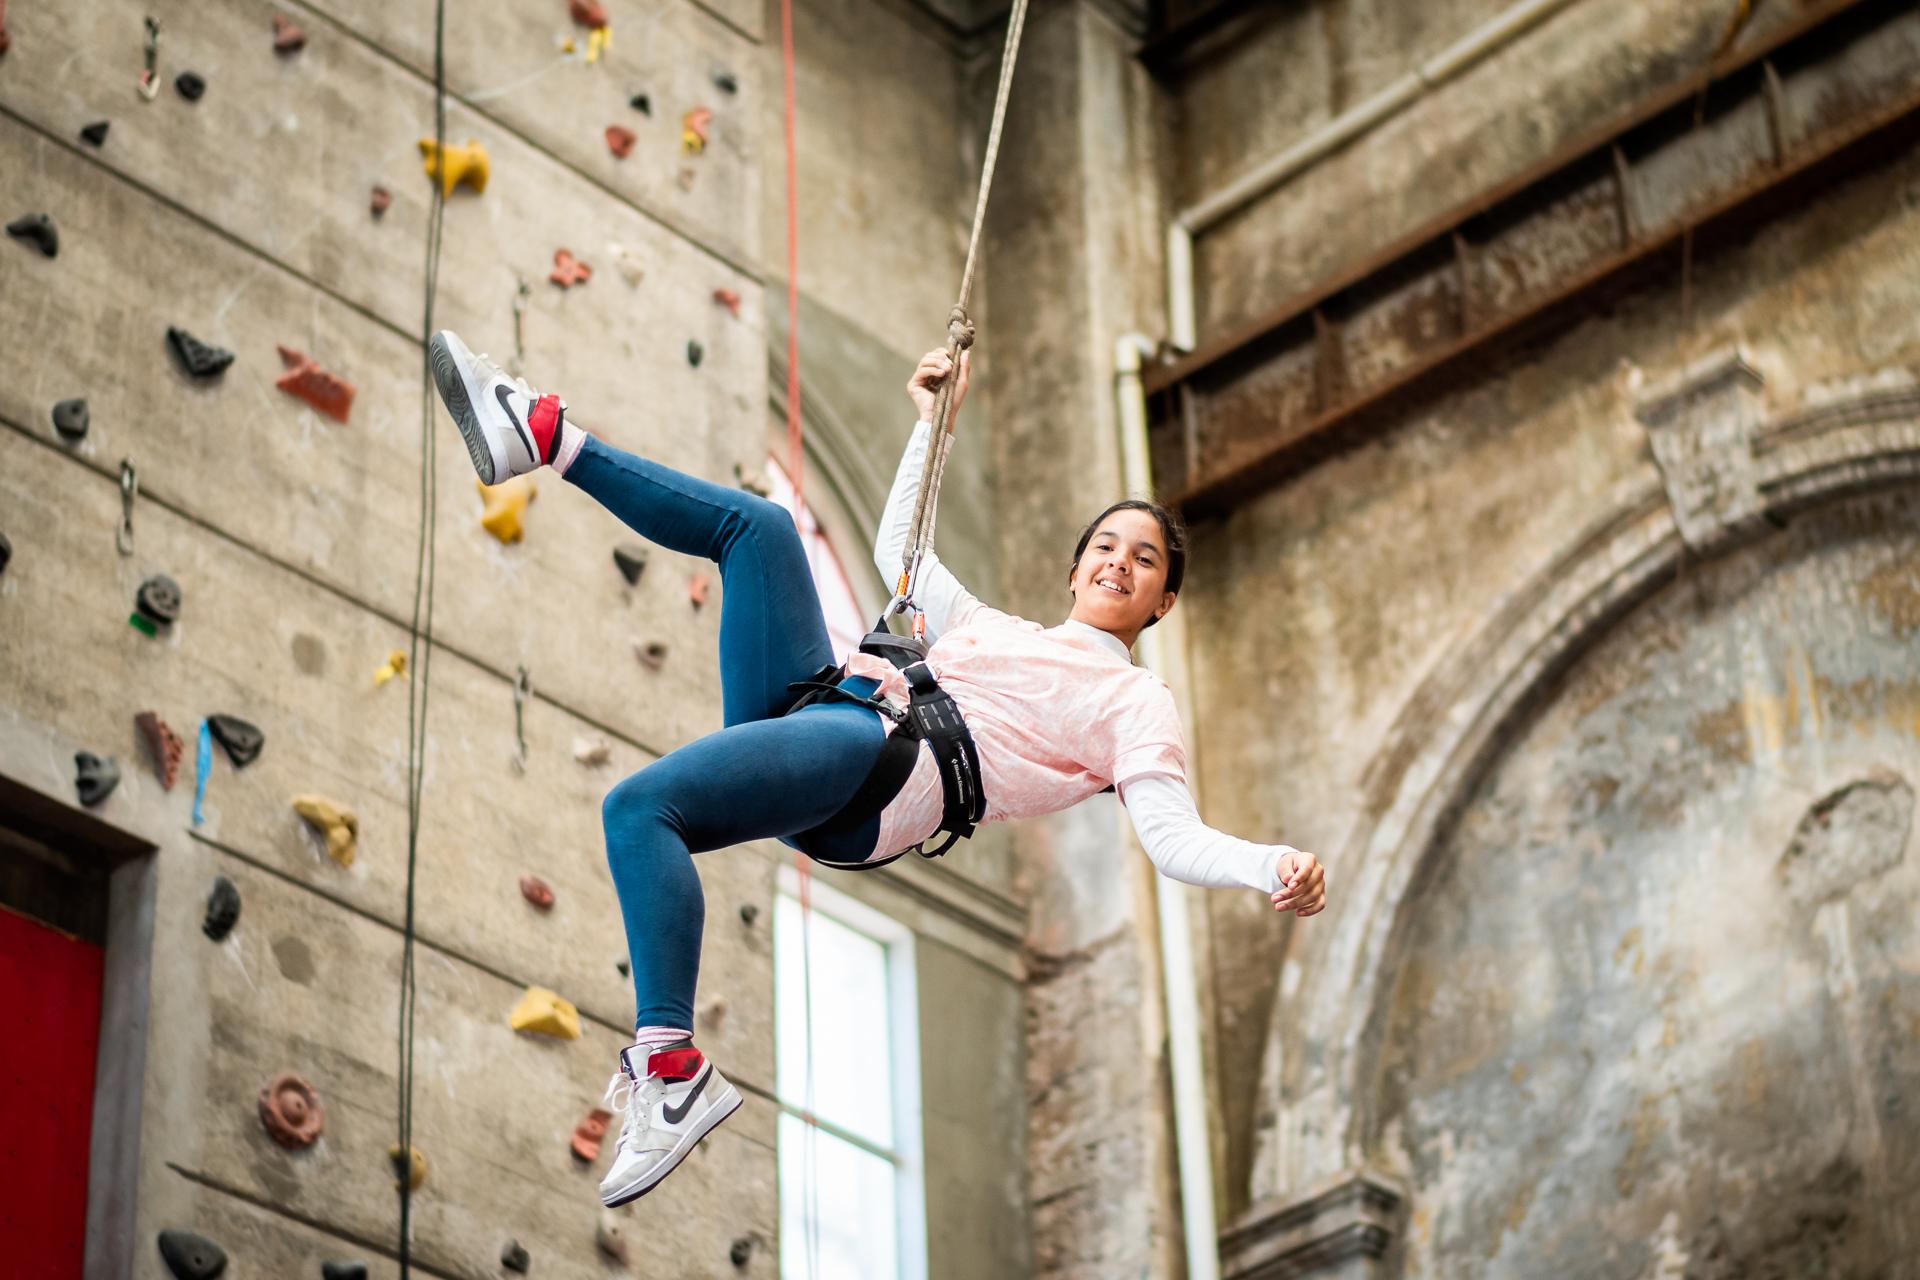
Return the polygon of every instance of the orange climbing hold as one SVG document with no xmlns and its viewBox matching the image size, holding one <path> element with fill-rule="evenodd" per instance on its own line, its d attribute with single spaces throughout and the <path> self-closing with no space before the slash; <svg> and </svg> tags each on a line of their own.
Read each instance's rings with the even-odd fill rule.
<svg viewBox="0 0 1920 1280">
<path fill-rule="evenodd" d="M 300 1076 L 284 1073 L 273 1078 L 258 1094 L 258 1114 L 269 1136 L 282 1147 L 298 1149 L 310 1146 L 320 1137 L 324 1122 L 324 1113 L 314 1087 Z"/>
<path fill-rule="evenodd" d="M 602 1142 L 609 1128 L 611 1113 L 605 1109 L 596 1107 L 589 1111 L 577 1124 L 570 1143 L 570 1148 L 574 1156 L 588 1163 L 594 1162 L 599 1156 Z"/>
<path fill-rule="evenodd" d="M 738 292 L 730 288 L 718 287 L 713 292 L 712 297 L 715 302 L 726 307 L 736 319 L 740 316 L 741 298 Z"/>
<path fill-rule="evenodd" d="M 465 182 L 477 195 L 484 192 L 490 173 L 490 160 L 484 147 L 474 139 L 462 146 L 448 146 L 443 156 L 435 139 L 423 138 L 417 142 L 422 155 L 424 171 L 429 178 L 440 178 L 444 196 L 450 197 L 457 186 Z"/>
<path fill-rule="evenodd" d="M 713 116 L 713 110 L 704 106 L 693 108 L 684 115 L 682 121 L 682 149 L 689 154 L 701 154 L 709 143 L 709 129 Z"/>
<path fill-rule="evenodd" d="M 550 281 L 563 288 L 569 288 L 576 284 L 583 284 L 590 280 L 592 273 L 591 265 L 577 259 L 570 251 L 563 248 L 554 250 L 554 268 L 548 277 Z"/>
<path fill-rule="evenodd" d="M 135 715 L 135 724 L 143 738 L 163 789 L 170 791 L 176 781 L 184 751 L 184 742 L 152 711 L 144 711 Z"/>
<path fill-rule="evenodd" d="M 608 15 L 600 0 L 568 0 L 569 12 L 574 22 L 590 29 L 599 29 L 608 27 L 610 23 Z"/>
<path fill-rule="evenodd" d="M 485 503 L 480 524 L 503 544 L 518 543 L 524 533 L 523 516 L 527 507 L 537 494 L 531 475 L 514 476 L 499 485 L 488 486 L 476 479 L 476 486 Z"/>
<path fill-rule="evenodd" d="M 629 156 L 637 140 L 637 136 L 632 130 L 617 124 L 607 126 L 604 137 L 608 146 L 615 157 L 623 159 Z"/>
<path fill-rule="evenodd" d="M 509 1016 L 512 1030 L 529 1032 L 567 1040 L 578 1040 L 581 1035 L 580 1017 L 575 1006 L 552 991 L 541 987 L 529 987 Z"/>
<path fill-rule="evenodd" d="M 284 15 L 276 14 L 273 17 L 274 34 L 273 47 L 277 53 L 285 54 L 295 52 L 303 48 L 306 42 L 306 36 L 303 30 Z"/>
<path fill-rule="evenodd" d="M 344 867 L 351 867 L 356 854 L 358 825 L 357 816 L 345 806 L 319 795 L 309 794 L 295 797 L 291 803 L 296 812 L 325 842 L 327 854 Z"/>
<path fill-rule="evenodd" d="M 277 347 L 285 370 L 274 384 L 280 389 L 305 401 L 321 412 L 343 423 L 347 422 L 357 389 L 337 375 L 324 370 L 308 356 L 296 349 L 281 345 Z"/>
<path fill-rule="evenodd" d="M 688 596 L 694 607 L 698 608 L 706 603 L 710 585 L 710 580 L 707 574 L 695 573 L 690 577 L 688 587 Z"/>
<path fill-rule="evenodd" d="M 524 898 L 535 907 L 543 911 L 549 910 L 555 902 L 555 895 L 553 890 L 543 879 L 530 874 L 520 876 L 519 884 L 520 890 Z"/>
</svg>

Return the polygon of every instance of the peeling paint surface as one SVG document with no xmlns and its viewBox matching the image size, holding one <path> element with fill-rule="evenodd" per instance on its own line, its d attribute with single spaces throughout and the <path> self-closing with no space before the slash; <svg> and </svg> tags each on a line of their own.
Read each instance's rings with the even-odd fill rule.
<svg viewBox="0 0 1920 1280">
<path fill-rule="evenodd" d="M 1912 846 L 1913 792 L 1920 783 L 1920 671 L 1903 607 L 1920 583 L 1920 509 L 1908 493 L 1837 504 L 1725 560 L 1689 570 L 1584 656 L 1520 728 L 1469 799 L 1410 897 L 1388 1007 L 1382 1011 L 1366 1141 L 1369 1160 L 1409 1181 L 1412 1212 L 1397 1251 L 1402 1276 L 1713 1277 L 1900 1276 L 1920 1251 L 1920 860 Z"/>
</svg>

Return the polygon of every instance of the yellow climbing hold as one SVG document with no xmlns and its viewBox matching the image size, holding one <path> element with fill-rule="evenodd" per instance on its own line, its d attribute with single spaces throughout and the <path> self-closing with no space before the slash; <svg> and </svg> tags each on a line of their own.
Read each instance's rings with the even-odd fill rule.
<svg viewBox="0 0 1920 1280">
<path fill-rule="evenodd" d="M 515 1031 L 527 1031 L 567 1040 L 577 1040 L 581 1034 L 579 1015 L 574 1005 L 550 990 L 539 987 L 529 987 L 510 1015 L 510 1024 Z"/>
<path fill-rule="evenodd" d="M 584 60 L 587 64 L 595 64 L 610 45 L 610 26 L 600 26 L 589 31 Z"/>
<path fill-rule="evenodd" d="M 295 797 L 291 803 L 297 814 L 325 839 L 328 854 L 343 866 L 352 866 L 355 857 L 358 825 L 357 816 L 345 806 L 321 796 L 309 794 Z"/>
<path fill-rule="evenodd" d="M 407 664 L 407 656 L 405 651 L 395 649 L 390 652 L 384 664 L 375 672 L 374 682 L 377 688 L 405 672 Z"/>
<path fill-rule="evenodd" d="M 423 168 L 427 177 L 440 177 L 444 196 L 450 197 L 456 187 L 464 182 L 477 194 L 484 192 L 490 173 L 490 160 L 483 146 L 477 140 L 470 140 L 464 145 L 451 145 L 445 148 L 443 166 L 439 146 L 433 138 L 421 138 L 418 143 L 423 159 Z"/>
<path fill-rule="evenodd" d="M 409 1190 L 417 1190 L 427 1177 L 427 1165 L 424 1155 L 417 1146 L 409 1146 L 407 1156 L 403 1157 L 399 1144 L 390 1144 L 387 1151 L 396 1189 L 399 1185 L 401 1173 L 405 1168 Z"/>
<path fill-rule="evenodd" d="M 504 544 L 517 543 L 523 536 L 523 513 L 537 493 L 531 475 L 514 476 L 499 485 L 488 486 L 476 479 L 476 486 L 485 504 L 481 519 L 482 526 Z"/>
</svg>

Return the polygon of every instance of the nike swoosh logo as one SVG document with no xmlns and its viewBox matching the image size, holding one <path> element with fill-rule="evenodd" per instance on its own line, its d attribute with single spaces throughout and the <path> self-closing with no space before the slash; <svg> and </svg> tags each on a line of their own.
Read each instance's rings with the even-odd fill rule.
<svg viewBox="0 0 1920 1280">
<path fill-rule="evenodd" d="M 707 1064 L 695 1085 L 681 1101 L 680 1106 L 667 1105 L 663 1107 L 663 1117 L 668 1124 L 677 1125 L 682 1122 L 690 1110 L 694 1101 L 701 1095 L 712 1072 L 711 1064 Z"/>
<path fill-rule="evenodd" d="M 515 415 L 509 401 L 509 388 L 504 384 L 496 384 L 496 397 L 502 409 L 506 414 L 510 422 L 523 441 L 530 456 L 537 462 L 540 456 L 531 437 Z"/>
</svg>

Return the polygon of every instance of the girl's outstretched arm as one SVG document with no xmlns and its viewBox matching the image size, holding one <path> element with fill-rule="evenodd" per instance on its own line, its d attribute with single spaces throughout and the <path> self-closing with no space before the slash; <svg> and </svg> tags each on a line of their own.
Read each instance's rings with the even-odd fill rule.
<svg viewBox="0 0 1920 1280">
<path fill-rule="evenodd" d="M 1201 820 L 1186 783 L 1165 774 L 1145 774 L 1120 785 L 1118 791 L 1142 845 L 1158 870 L 1173 879 L 1201 887 L 1252 887 L 1270 895 L 1277 909 L 1296 910 L 1303 917 L 1317 913 L 1324 905 L 1324 873 L 1313 856 L 1284 845 L 1260 845 L 1211 829 Z"/>
</svg>

